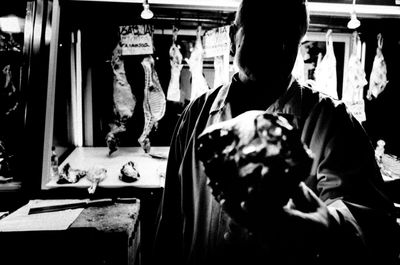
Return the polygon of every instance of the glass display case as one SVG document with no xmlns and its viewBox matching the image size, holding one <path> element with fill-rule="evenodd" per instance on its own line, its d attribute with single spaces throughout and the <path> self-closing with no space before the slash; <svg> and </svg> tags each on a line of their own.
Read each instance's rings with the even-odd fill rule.
<svg viewBox="0 0 400 265">
<path fill-rule="evenodd" d="M 170 140 L 176 123 L 183 109 L 190 101 L 192 76 L 189 61 L 197 39 L 207 31 L 229 25 L 233 18 L 233 10 L 220 10 L 192 9 L 182 6 L 173 8 L 169 5 L 156 5 L 151 7 L 155 15 L 152 20 L 145 20 L 139 17 L 143 7 L 140 1 L 119 2 L 97 1 L 65 1 L 53 1 L 49 67 L 49 76 L 46 107 L 41 189 L 45 190 L 69 187 L 87 189 L 97 185 L 103 189 L 133 188 L 159 188 L 163 185 Z M 172 101 L 168 94 L 172 74 L 171 57 L 171 47 L 174 43 L 179 48 L 182 58 L 180 75 L 177 81 L 180 89 L 180 96 Z M 203 60 L 202 72 L 209 88 L 214 87 L 215 75 L 214 58 L 210 56 Z M 143 42 L 148 33 L 151 43 L 154 48 L 143 52 L 138 47 L 135 51 L 125 49 L 122 39 L 128 39 L 130 48 L 149 44 Z M 52 156 L 58 158 L 58 175 L 54 176 L 52 169 Z M 232 61 L 229 51 L 224 60 L 230 70 L 226 75 L 232 75 Z"/>
</svg>

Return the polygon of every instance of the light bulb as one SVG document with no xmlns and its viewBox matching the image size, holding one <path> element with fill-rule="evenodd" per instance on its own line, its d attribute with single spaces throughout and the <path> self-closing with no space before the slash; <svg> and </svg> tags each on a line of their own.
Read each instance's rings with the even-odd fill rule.
<svg viewBox="0 0 400 265">
<path fill-rule="evenodd" d="M 143 8 L 144 8 L 142 12 L 141 13 L 141 18 L 146 19 L 150 19 L 154 16 L 153 12 L 149 9 L 149 4 L 143 4 Z"/>
<path fill-rule="evenodd" d="M 23 23 L 24 23 L 23 19 L 18 17 L 14 15 L 10 15 L 5 17 L 0 17 L 0 29 L 5 32 L 12 33 L 18 33 L 23 32 Z"/>
<path fill-rule="evenodd" d="M 359 27 L 361 23 L 358 19 L 355 12 L 352 12 L 350 21 L 348 22 L 347 27 L 350 29 L 355 29 Z"/>
</svg>

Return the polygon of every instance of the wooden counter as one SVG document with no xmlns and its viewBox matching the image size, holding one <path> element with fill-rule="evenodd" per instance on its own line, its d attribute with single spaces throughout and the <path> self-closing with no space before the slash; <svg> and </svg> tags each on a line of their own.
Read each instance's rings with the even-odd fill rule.
<svg viewBox="0 0 400 265">
<path fill-rule="evenodd" d="M 4 265 L 13 264 L 18 264 L 65 265 L 102 265 L 106 264 L 119 265 L 136 265 L 140 264 L 140 222 L 139 218 L 140 200 L 134 202 L 124 203 L 117 202 L 111 205 L 105 206 L 89 207 L 84 209 L 67 230 L 55 231 L 19 231 L 0 232 L 0 264 Z"/>
</svg>

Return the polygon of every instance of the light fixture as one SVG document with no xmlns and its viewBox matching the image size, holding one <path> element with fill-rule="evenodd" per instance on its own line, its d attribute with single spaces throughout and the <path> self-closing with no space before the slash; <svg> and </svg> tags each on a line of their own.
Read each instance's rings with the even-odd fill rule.
<svg viewBox="0 0 400 265">
<path fill-rule="evenodd" d="M 19 33 L 23 32 L 23 27 L 24 19 L 19 17 L 15 15 L 10 15 L 8 16 L 0 17 L 0 28 L 3 32 L 12 33 Z"/>
<path fill-rule="evenodd" d="M 353 10 L 351 14 L 351 18 L 347 25 L 348 28 L 350 29 L 354 29 L 358 28 L 361 24 L 362 23 L 358 20 L 355 9 L 356 1 L 357 0 L 353 0 Z"/>
<path fill-rule="evenodd" d="M 141 18 L 144 19 L 151 19 L 154 15 L 152 11 L 151 11 L 149 7 L 148 0 L 144 0 L 143 7 L 144 8 L 142 12 L 141 13 Z"/>
</svg>

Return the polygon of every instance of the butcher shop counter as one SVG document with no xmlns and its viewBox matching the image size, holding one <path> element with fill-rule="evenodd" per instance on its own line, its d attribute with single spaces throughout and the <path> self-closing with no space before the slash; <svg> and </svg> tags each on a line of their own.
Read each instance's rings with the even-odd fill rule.
<svg viewBox="0 0 400 265">
<path fill-rule="evenodd" d="M 0 265 L 16 264 L 67 265 L 73 264 L 78 265 L 102 265 L 106 264 L 119 265 L 135 265 L 140 264 L 140 218 L 139 214 L 140 206 L 140 200 L 133 198 L 129 200 L 117 201 L 93 205 L 83 208 L 79 208 L 29 213 L 32 206 L 44 202 L 40 200 L 33 200 L 0 221 L 0 244 L 1 250 Z M 59 207 L 62 200 L 56 200 Z M 48 207 L 38 207 L 48 209 Z"/>
<path fill-rule="evenodd" d="M 60 172 L 67 163 L 74 169 L 87 171 L 94 167 L 107 169 L 106 178 L 99 183 L 97 187 L 109 189 L 132 187 L 139 188 L 162 188 L 164 185 L 166 166 L 169 147 L 152 147 L 149 154 L 145 153 L 141 147 L 121 147 L 109 156 L 107 147 L 76 147 L 72 152 L 59 166 Z M 49 189 L 56 188 L 64 188 L 68 187 L 75 188 L 89 188 L 92 184 L 85 176 L 75 183 L 59 184 L 56 179 L 52 179 L 46 183 L 45 187 Z M 131 161 L 134 163 L 135 167 L 140 175 L 139 180 L 132 182 L 125 182 L 120 179 L 122 166 Z"/>
</svg>

